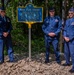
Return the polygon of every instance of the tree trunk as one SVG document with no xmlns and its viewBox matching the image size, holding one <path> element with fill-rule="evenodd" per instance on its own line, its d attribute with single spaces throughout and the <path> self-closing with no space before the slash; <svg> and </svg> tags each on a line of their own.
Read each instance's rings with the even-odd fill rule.
<svg viewBox="0 0 74 75">
<path fill-rule="evenodd" d="M 74 6 L 74 0 L 73 1 L 73 8 Z"/>
<path fill-rule="evenodd" d="M 46 18 L 48 15 L 48 0 L 46 0 L 45 4 L 46 6 Z"/>
<path fill-rule="evenodd" d="M 29 1 L 32 3 L 32 0 Z"/>
<path fill-rule="evenodd" d="M 59 41 L 60 48 L 59 46 L 60 49 L 61 54 L 62 53 L 63 47 L 63 41 L 62 32 L 61 30 L 60 37 L 60 43 Z M 60 0 L 60 15 L 62 18 L 62 0 Z"/>
<path fill-rule="evenodd" d="M 1 0 L 2 7 L 4 8 L 4 0 Z"/>
</svg>

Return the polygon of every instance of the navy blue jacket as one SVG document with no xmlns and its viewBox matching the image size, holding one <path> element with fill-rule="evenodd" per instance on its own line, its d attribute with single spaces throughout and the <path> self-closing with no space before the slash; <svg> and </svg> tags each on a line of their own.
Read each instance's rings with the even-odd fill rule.
<svg viewBox="0 0 74 75">
<path fill-rule="evenodd" d="M 12 26 L 11 21 L 9 17 L 5 16 L 5 21 L 0 15 L 0 38 L 3 34 L 3 32 L 9 32 L 10 33 L 12 29 Z"/>
<path fill-rule="evenodd" d="M 58 37 L 62 27 L 62 22 L 59 16 L 55 16 L 53 17 L 46 17 L 44 21 L 44 24 L 42 25 L 42 29 L 45 35 L 46 36 L 50 38 L 52 37 L 48 36 L 48 34 L 52 32 L 56 34 L 55 38 L 56 37 Z"/>
<path fill-rule="evenodd" d="M 66 22 L 64 29 L 64 33 L 63 36 L 65 37 L 69 37 L 70 40 L 73 40 L 74 38 L 74 16 L 73 18 L 67 19 Z"/>
</svg>

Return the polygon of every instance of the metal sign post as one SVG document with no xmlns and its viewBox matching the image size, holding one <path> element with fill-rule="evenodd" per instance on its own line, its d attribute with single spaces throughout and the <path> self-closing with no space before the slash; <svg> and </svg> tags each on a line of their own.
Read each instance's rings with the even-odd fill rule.
<svg viewBox="0 0 74 75">
<path fill-rule="evenodd" d="M 28 23 L 29 33 L 29 61 L 31 61 L 31 28 L 32 24 L 35 24 L 32 22 L 26 22 L 27 25 Z"/>
<path fill-rule="evenodd" d="M 31 61 L 31 25 L 29 23 L 29 61 Z"/>
<path fill-rule="evenodd" d="M 39 22 L 43 22 L 43 8 L 41 7 L 34 7 L 33 4 L 30 3 L 25 6 L 27 7 L 18 7 L 17 10 L 17 18 L 18 22 L 22 22 L 28 24 L 29 32 L 29 61 L 31 61 L 31 25 L 38 22 L 41 23 Z"/>
</svg>

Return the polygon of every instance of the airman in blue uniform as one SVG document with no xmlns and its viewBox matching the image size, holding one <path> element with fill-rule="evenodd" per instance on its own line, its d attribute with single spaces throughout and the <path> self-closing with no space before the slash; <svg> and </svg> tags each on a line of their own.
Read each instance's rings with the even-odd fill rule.
<svg viewBox="0 0 74 75">
<path fill-rule="evenodd" d="M 45 63 L 49 63 L 49 59 L 50 47 L 51 43 L 52 43 L 54 50 L 54 51 L 56 58 L 57 63 L 58 63 L 62 62 L 60 60 L 60 53 L 58 48 L 59 34 L 61 30 L 62 26 L 62 22 L 59 16 L 55 16 L 55 10 L 52 6 L 50 9 L 49 7 L 49 15 L 51 16 L 46 17 L 44 21 L 44 24 L 42 25 L 42 29 L 45 35 L 45 40 L 46 54 Z"/>
<path fill-rule="evenodd" d="M 72 60 L 72 65 L 73 65 L 71 70 L 70 71 L 70 72 L 74 72 L 74 8 L 71 8 L 69 11 L 69 19 L 67 19 L 65 24 L 64 31 L 64 36 L 63 34 L 64 38 L 64 41 L 65 39 L 64 44 L 64 53 L 66 61 L 67 62 L 62 65 L 64 66 L 70 66 L 70 55 Z"/>
<path fill-rule="evenodd" d="M 0 19 L 0 40 L 1 38 L 0 43 L 0 63 L 3 63 L 4 61 L 4 48 L 5 44 L 8 51 L 9 59 L 10 62 L 12 62 L 14 61 L 13 51 L 12 46 L 11 34 L 12 26 L 9 16 L 8 18 L 5 13 L 5 9 L 3 8 L 1 8 Z"/>
</svg>

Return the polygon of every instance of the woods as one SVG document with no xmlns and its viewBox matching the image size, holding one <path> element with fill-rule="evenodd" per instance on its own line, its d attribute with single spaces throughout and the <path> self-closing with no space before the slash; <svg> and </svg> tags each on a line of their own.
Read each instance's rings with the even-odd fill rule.
<svg viewBox="0 0 74 75">
<path fill-rule="evenodd" d="M 6 12 L 9 17 L 11 18 L 13 26 L 12 36 L 13 42 L 13 48 L 15 53 L 19 53 L 28 52 L 28 28 L 27 24 L 23 23 L 18 23 L 17 20 L 17 7 L 19 6 L 23 6 L 25 7 L 27 3 L 29 3 L 31 0 L 13 0 L 15 1 L 11 0 L 1 0 L 0 2 L 0 6 L 4 7 L 6 8 Z M 40 6 L 43 7 L 43 20 L 47 15 L 48 17 L 48 8 L 52 6 L 54 6 L 56 9 L 56 13 L 60 15 L 61 19 L 64 21 L 66 20 L 68 11 L 70 7 L 74 6 L 74 0 L 32 0 L 32 1 L 33 4 L 38 7 Z M 44 40 L 44 36 L 42 30 L 42 24 L 44 23 L 36 23 L 32 25 L 32 53 L 37 53 L 44 52 L 45 50 Z M 61 41 L 60 42 L 60 46 L 61 48 L 59 49 L 63 49 L 62 46 L 62 41 Z M 60 39 L 60 40 L 62 40 L 62 35 Z M 51 49 L 52 51 L 52 46 Z M 62 53 L 62 50 L 61 51 Z"/>
</svg>

